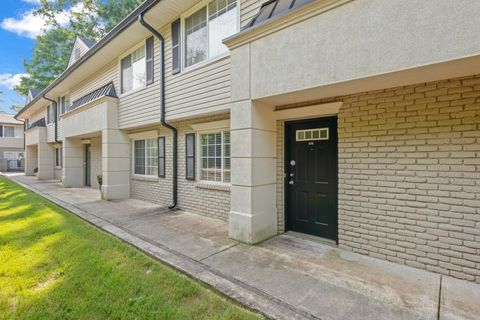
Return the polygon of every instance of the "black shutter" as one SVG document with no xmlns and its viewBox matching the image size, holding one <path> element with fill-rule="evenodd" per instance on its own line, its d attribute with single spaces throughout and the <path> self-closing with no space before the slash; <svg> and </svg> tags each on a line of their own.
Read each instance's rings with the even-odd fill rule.
<svg viewBox="0 0 480 320">
<path fill-rule="evenodd" d="M 158 176 L 164 178 L 165 176 L 165 137 L 158 137 Z"/>
<path fill-rule="evenodd" d="M 172 43 L 172 74 L 175 74 L 180 72 L 181 66 L 180 62 L 181 60 L 181 51 L 180 42 L 181 36 L 180 19 L 175 20 L 171 25 Z"/>
<path fill-rule="evenodd" d="M 3 137 L 3 125 L 0 125 L 0 137 Z"/>
<path fill-rule="evenodd" d="M 186 155 L 186 179 L 189 180 L 195 180 L 195 133 L 190 133 L 185 135 Z"/>
<path fill-rule="evenodd" d="M 50 112 L 51 106 L 49 106 L 51 105 L 47 106 L 47 124 L 50 124 L 51 122 L 51 110 Z"/>
<path fill-rule="evenodd" d="M 146 84 L 150 84 L 154 82 L 154 39 L 155 38 L 151 37 L 146 40 Z"/>
</svg>

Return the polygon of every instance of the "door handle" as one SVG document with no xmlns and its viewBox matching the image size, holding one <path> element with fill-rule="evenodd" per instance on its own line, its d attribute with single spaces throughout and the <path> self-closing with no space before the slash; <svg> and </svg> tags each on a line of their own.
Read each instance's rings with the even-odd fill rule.
<svg viewBox="0 0 480 320">
<path fill-rule="evenodd" d="M 293 185 L 294 183 L 293 179 L 292 181 L 291 179 L 289 182 L 290 185 Z"/>
</svg>

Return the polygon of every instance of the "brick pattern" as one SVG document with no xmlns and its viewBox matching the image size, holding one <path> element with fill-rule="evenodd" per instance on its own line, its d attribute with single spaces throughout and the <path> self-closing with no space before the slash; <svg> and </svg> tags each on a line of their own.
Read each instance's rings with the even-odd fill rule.
<svg viewBox="0 0 480 320">
<path fill-rule="evenodd" d="M 208 188 L 204 184 L 193 181 L 185 180 L 185 134 L 195 132 L 190 126 L 195 123 L 200 123 L 228 119 L 229 115 L 212 116 L 212 117 L 195 119 L 195 120 L 172 123 L 178 129 L 178 207 L 184 210 L 211 217 L 227 221 L 230 208 L 230 193 L 228 189 L 224 190 L 212 189 Z M 172 140 L 170 131 L 160 128 L 154 128 L 160 130 L 160 135 L 166 137 L 166 177 L 155 179 L 155 181 L 150 181 L 135 179 L 130 180 L 131 192 L 131 197 L 134 198 L 161 204 L 166 206 L 171 204 L 172 184 Z"/>
<path fill-rule="evenodd" d="M 345 102 L 338 115 L 339 152 L 339 247 L 352 251 L 480 283 L 480 74 L 473 77 L 454 79 L 432 83 L 413 85 L 329 99 L 322 102 L 337 101 Z M 279 221 L 283 220 L 283 160 L 278 167 L 278 203 Z M 278 125 L 277 151 L 279 159 L 283 159 L 283 125 Z M 279 232 L 283 232 L 283 222 L 279 227 Z"/>
</svg>

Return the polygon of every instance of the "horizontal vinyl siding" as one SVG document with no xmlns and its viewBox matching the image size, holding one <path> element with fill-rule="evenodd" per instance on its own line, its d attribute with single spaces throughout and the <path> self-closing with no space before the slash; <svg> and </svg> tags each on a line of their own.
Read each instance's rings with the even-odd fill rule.
<svg viewBox="0 0 480 320">
<path fill-rule="evenodd" d="M 43 109 L 35 113 L 30 117 L 29 122 L 31 124 L 36 121 L 44 117 L 46 122 L 46 105 Z"/>
<path fill-rule="evenodd" d="M 160 53 L 158 40 L 155 37 L 154 42 L 154 82 L 145 88 L 138 91 L 121 96 L 119 100 L 119 124 L 120 128 L 126 128 L 142 126 L 159 122 L 160 114 Z M 117 94 L 120 94 L 120 88 L 119 86 Z"/>
<path fill-rule="evenodd" d="M 83 81 L 78 85 L 72 88 L 70 94 L 70 101 L 72 102 L 80 98 L 94 90 L 99 88 L 103 86 L 108 83 L 113 81 L 118 94 L 119 89 L 118 84 L 118 66 L 117 59 L 115 59 L 103 67 L 97 72 Z"/>
<path fill-rule="evenodd" d="M 257 14 L 262 4 L 263 3 L 267 1 L 268 0 L 242 0 L 241 3 L 241 18 L 240 20 L 241 24 L 241 28 L 243 28 L 252 18 L 254 16 Z"/>
</svg>

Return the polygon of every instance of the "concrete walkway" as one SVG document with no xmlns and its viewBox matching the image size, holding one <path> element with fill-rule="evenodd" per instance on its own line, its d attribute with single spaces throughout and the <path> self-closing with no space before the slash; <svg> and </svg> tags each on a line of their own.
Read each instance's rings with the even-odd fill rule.
<svg viewBox="0 0 480 320">
<path fill-rule="evenodd" d="M 100 200 L 99 192 L 92 189 L 64 189 L 56 181 L 39 181 L 34 178 L 21 175 L 14 175 L 9 177 L 102 229 L 109 232 L 188 275 L 209 285 L 226 295 L 272 318 L 287 319 L 480 319 L 480 285 L 344 251 L 316 241 L 289 234 L 278 236 L 255 246 L 249 246 L 228 239 L 227 223 L 181 211 L 170 212 L 154 204 L 136 200 L 129 200 L 110 202 Z"/>
</svg>

